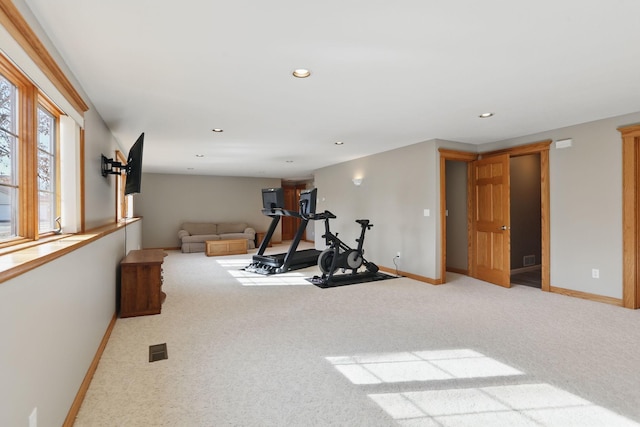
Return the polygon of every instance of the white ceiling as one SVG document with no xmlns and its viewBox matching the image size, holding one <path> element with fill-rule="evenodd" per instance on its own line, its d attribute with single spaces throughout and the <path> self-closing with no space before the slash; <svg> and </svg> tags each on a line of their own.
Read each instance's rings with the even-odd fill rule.
<svg viewBox="0 0 640 427">
<path fill-rule="evenodd" d="M 327 0 L 315 2 L 295 0 L 180 0 L 25 0 L 122 146 L 127 149 L 144 130 L 145 134 L 144 171 L 151 172 L 294 178 L 307 177 L 317 168 L 435 138 L 480 144 L 632 112 L 640 111 L 640 0 L 541 0 L 533 1 L 493 0 Z M 309 79 L 294 79 L 292 69 L 305 67 L 313 72 Z M 477 118 L 483 111 L 496 113 L 490 120 Z M 211 128 L 224 128 L 223 134 L 212 133 Z"/>
</svg>

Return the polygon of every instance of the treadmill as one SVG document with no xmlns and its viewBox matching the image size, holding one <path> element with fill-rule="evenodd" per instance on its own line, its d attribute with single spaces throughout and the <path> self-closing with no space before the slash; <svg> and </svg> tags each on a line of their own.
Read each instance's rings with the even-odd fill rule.
<svg viewBox="0 0 640 427">
<path fill-rule="evenodd" d="M 298 212 L 284 209 L 284 196 L 282 188 L 262 189 L 263 205 L 262 213 L 272 218 L 270 226 L 257 252 L 252 258 L 252 263 L 243 270 L 266 275 L 277 274 L 308 267 L 316 264 L 321 251 L 314 249 L 310 249 L 298 251 L 297 248 L 309 221 L 314 219 L 317 194 L 317 188 L 301 191 L 299 203 L 300 208 Z M 301 219 L 300 224 L 293 240 L 287 252 L 278 254 L 263 255 L 279 223 L 282 216 L 291 216 Z"/>
</svg>

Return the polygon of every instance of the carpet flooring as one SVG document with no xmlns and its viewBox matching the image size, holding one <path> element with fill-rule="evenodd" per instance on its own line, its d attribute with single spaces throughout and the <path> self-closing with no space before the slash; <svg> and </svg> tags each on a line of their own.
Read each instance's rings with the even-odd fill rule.
<svg viewBox="0 0 640 427">
<path fill-rule="evenodd" d="M 448 274 L 448 283 L 438 287 L 404 278 L 320 290 L 305 279 L 319 273 L 315 267 L 274 276 L 261 276 L 240 270 L 250 262 L 251 254 L 220 257 L 169 252 L 164 265 L 164 287 L 167 297 L 160 315 L 118 319 L 74 425 L 79 426 L 523 426 L 640 426 L 640 353 L 636 343 L 640 341 L 640 312 L 541 291 L 525 285 L 506 289 L 456 274 Z M 149 346 L 167 343 L 168 359 L 149 362 Z"/>
</svg>

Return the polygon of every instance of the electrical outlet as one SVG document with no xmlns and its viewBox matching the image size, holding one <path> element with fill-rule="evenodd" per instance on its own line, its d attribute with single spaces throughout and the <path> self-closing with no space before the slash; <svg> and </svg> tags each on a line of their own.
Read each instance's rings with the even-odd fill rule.
<svg viewBox="0 0 640 427">
<path fill-rule="evenodd" d="M 599 269 L 592 269 L 592 278 L 597 279 L 599 278 Z"/>
<path fill-rule="evenodd" d="M 401 252 L 398 251 L 396 256 L 397 258 L 401 258 Z"/>
</svg>

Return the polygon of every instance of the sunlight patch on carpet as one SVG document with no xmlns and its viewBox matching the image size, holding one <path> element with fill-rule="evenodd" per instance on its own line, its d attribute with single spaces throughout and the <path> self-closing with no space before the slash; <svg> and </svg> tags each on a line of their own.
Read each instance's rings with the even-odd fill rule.
<svg viewBox="0 0 640 427">
<path fill-rule="evenodd" d="M 373 394 L 367 395 L 402 426 L 461 426 L 500 425 L 516 427 L 527 426 L 604 426 L 639 427 L 637 423 L 570 393 L 548 384 L 542 383 L 501 386 L 395 393 Z"/>
<path fill-rule="evenodd" d="M 337 370 L 355 384 L 373 384 L 415 381 L 427 381 L 504 376 L 523 375 L 520 371 L 477 352 L 467 349 L 459 350 L 425 351 L 373 354 L 349 356 L 327 357 L 326 359 L 334 365 Z"/>
<path fill-rule="evenodd" d="M 267 276 L 249 272 L 242 270 L 229 270 L 229 274 L 235 278 L 242 286 L 311 286 L 304 275 L 300 273 L 291 272 L 275 275 Z"/>
<path fill-rule="evenodd" d="M 405 427 L 424 426 L 507 426 L 514 427 L 537 426 L 605 426 L 640 427 L 640 424 L 573 394 L 546 383 L 510 385 L 424 390 L 388 393 L 372 393 L 367 395 L 400 425 Z M 525 373 L 471 349 L 449 349 L 425 351 L 361 354 L 349 356 L 325 357 L 335 368 L 355 385 L 366 386 L 388 383 L 474 379 L 480 383 L 491 377 L 513 377 L 509 382 L 521 377 Z"/>
</svg>

